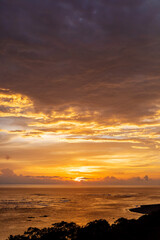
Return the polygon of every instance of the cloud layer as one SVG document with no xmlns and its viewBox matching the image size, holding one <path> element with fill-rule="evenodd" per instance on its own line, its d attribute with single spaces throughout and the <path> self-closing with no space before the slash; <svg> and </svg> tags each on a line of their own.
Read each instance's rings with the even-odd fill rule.
<svg viewBox="0 0 160 240">
<path fill-rule="evenodd" d="M 61 1 L 60 3 L 51 1 L 21 1 L 17 0 L 13 3 L 1 0 L 1 43 L 2 51 L 1 58 L 2 62 L 1 67 L 1 83 L 2 87 L 11 89 L 26 95 L 33 99 L 38 110 L 42 109 L 45 111 L 53 109 L 63 110 L 71 106 L 77 106 L 82 113 L 85 109 L 93 110 L 97 110 L 102 113 L 106 121 L 108 116 L 116 116 L 125 120 L 129 119 L 133 121 L 149 116 L 157 111 L 159 103 L 159 39 L 160 35 L 159 26 L 160 22 L 159 13 L 160 6 L 159 2 L 155 0 L 151 2 L 146 0 L 138 1 L 129 1 L 123 0 L 120 5 L 119 0 L 113 1 Z"/>
<path fill-rule="evenodd" d="M 0 169 L 10 168 L 18 174 L 22 173 L 29 175 L 41 174 L 47 176 L 55 175 L 68 177 L 74 173 L 74 178 L 88 178 L 93 177 L 97 178 L 99 174 L 119 177 L 123 178 L 134 177 L 136 173 L 142 178 L 146 174 L 157 177 L 160 169 L 159 162 L 160 132 L 160 43 L 160 4 L 158 0 L 111 0 L 107 1 L 103 0 L 68 0 L 55 1 L 47 0 L 15 0 L 14 3 L 8 0 L 1 0 L 0 5 L 0 70 L 1 74 L 0 87 Z M 92 170 L 92 174 L 86 171 L 82 176 L 80 171 L 70 171 L 70 169 L 80 169 L 89 166 Z"/>
<path fill-rule="evenodd" d="M 127 179 L 119 179 L 113 176 L 109 177 L 108 176 L 104 178 L 94 179 L 87 178 L 83 177 L 81 177 L 74 179 L 64 179 L 58 176 L 47 177 L 45 176 L 30 176 L 16 175 L 12 170 L 8 169 L 3 169 L 1 170 L 0 179 L 0 184 L 35 184 L 44 185 L 42 184 L 61 185 L 71 186 L 73 185 L 78 186 L 93 185 L 97 186 L 114 185 L 160 185 L 160 179 L 150 179 L 147 175 L 142 178 L 138 177 L 135 177 Z"/>
</svg>

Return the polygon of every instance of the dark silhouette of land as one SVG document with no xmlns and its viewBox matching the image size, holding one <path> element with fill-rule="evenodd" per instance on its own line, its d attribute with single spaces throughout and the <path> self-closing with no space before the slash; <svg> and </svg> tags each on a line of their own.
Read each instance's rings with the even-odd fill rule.
<svg viewBox="0 0 160 240">
<path fill-rule="evenodd" d="M 149 214 L 141 216 L 138 220 L 133 219 L 129 220 L 122 218 L 118 219 L 114 224 L 110 225 L 107 221 L 102 219 L 93 221 L 89 223 L 85 226 L 81 227 L 72 222 L 71 223 L 63 222 L 53 224 L 52 223 L 53 227 L 40 229 L 36 228 L 29 228 L 23 235 L 11 236 L 7 240 L 160 240 L 160 211 L 156 211 Z"/>
<path fill-rule="evenodd" d="M 160 204 L 152 204 L 150 205 L 142 205 L 139 207 L 130 209 L 131 212 L 133 212 L 145 214 L 149 214 L 156 211 L 160 211 Z"/>
</svg>

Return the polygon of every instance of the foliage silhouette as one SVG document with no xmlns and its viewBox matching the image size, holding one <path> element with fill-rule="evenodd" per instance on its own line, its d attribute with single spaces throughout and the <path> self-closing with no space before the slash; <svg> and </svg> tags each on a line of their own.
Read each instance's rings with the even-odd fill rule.
<svg viewBox="0 0 160 240">
<path fill-rule="evenodd" d="M 73 222 L 69 223 L 63 221 L 59 223 L 52 224 L 54 227 L 40 229 L 36 228 L 30 228 L 22 235 L 10 236 L 7 240 L 160 240 L 160 211 L 154 212 L 148 215 L 142 215 L 139 219 L 135 220 L 134 219 L 128 220 L 124 218 L 118 219 L 115 223 L 111 225 L 104 219 L 96 220 L 87 224 L 86 226 L 81 227 L 74 223 Z"/>
</svg>

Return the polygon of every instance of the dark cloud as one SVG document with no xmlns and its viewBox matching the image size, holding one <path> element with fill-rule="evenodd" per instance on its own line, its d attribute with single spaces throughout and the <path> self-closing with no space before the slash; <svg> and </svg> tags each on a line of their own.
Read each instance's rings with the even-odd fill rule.
<svg viewBox="0 0 160 240">
<path fill-rule="evenodd" d="M 1 176 L 12 177 L 10 176 L 15 176 L 14 172 L 10 169 L 6 168 L 7 169 L 2 169 L 1 172 Z"/>
<path fill-rule="evenodd" d="M 1 169 L 0 180 L 0 184 L 60 184 L 69 184 L 72 182 L 66 180 L 66 181 L 62 179 L 62 178 L 58 176 L 51 176 L 53 177 L 46 176 L 30 176 L 16 175 L 11 169 L 5 168 L 7 169 Z"/>
<path fill-rule="evenodd" d="M 13 170 L 6 168 L 8 169 L 1 169 L 0 180 L 0 184 L 51 184 L 56 185 L 54 184 L 65 185 L 72 185 L 79 184 L 74 181 L 74 180 L 65 178 L 67 179 L 65 180 L 58 176 L 51 176 L 53 177 L 45 176 L 27 176 L 19 175 L 15 174 Z M 82 177 L 76 179 L 80 181 L 81 185 L 131 185 L 159 185 L 160 183 L 160 179 L 150 179 L 147 175 L 143 178 L 139 177 L 135 177 L 127 179 L 120 179 L 113 176 L 109 177 L 108 176 L 102 179 L 94 180 L 90 178 Z"/>
<path fill-rule="evenodd" d="M 10 160 L 8 159 L 12 158 L 8 155 L 6 155 L 5 158 L 6 160 Z"/>
<path fill-rule="evenodd" d="M 92 0 L 48 1 L 38 0 L 29 1 L 25 0 L 15 0 L 14 3 L 8 0 L 1 0 L 0 4 L 1 56 L 0 63 L 1 78 L 0 83 L 2 88 L 8 88 L 14 91 L 28 95 L 34 102 L 37 110 L 49 111 L 53 109 L 60 111 L 65 109 L 70 106 L 79 107 L 79 111 L 92 110 L 97 110 L 102 114 L 105 122 L 110 117 L 116 116 L 124 121 L 130 120 L 137 121 L 142 117 L 152 115 L 156 110 L 160 100 L 160 83 L 159 79 L 160 73 L 159 67 L 160 63 L 160 45 L 159 41 L 160 37 L 160 4 L 158 0 L 148 1 L 150 0 L 121 0 L 98 1 Z"/>
<path fill-rule="evenodd" d="M 159 178 L 157 179 L 153 179 L 149 178 L 147 175 L 143 177 L 134 177 L 126 179 L 123 179 L 117 178 L 113 176 L 110 177 L 108 176 L 103 179 L 96 181 L 90 182 L 90 184 L 97 185 L 123 185 L 121 186 L 126 185 L 140 185 L 138 186 L 143 185 L 158 185 L 160 184 L 160 180 Z M 86 184 L 88 184 L 87 182 Z M 120 195 L 119 197 L 121 197 Z"/>
</svg>

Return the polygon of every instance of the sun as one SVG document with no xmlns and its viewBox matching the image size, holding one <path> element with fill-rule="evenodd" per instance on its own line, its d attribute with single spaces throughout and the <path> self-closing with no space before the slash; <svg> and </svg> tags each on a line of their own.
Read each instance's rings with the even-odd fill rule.
<svg viewBox="0 0 160 240">
<path fill-rule="evenodd" d="M 83 177 L 77 177 L 73 180 L 77 182 L 85 181 L 85 178 Z"/>
</svg>

